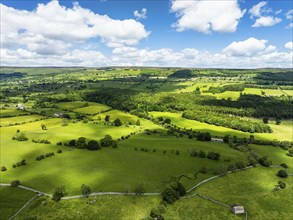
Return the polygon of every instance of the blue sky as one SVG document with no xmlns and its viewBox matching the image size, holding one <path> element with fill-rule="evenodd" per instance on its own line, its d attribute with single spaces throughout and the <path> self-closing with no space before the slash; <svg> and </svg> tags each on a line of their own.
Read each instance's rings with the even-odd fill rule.
<svg viewBox="0 0 293 220">
<path fill-rule="evenodd" d="M 161 66 L 246 68 L 271 67 L 292 67 L 292 27 L 293 5 L 292 1 L 277 0 L 273 1 L 231 0 L 223 1 L 169 0 L 161 1 L 151 0 L 113 1 L 87 0 L 71 1 L 32 1 L 19 0 L 15 1 L 1 1 L 1 65 L 18 66 L 91 66 L 136 65 Z"/>
</svg>

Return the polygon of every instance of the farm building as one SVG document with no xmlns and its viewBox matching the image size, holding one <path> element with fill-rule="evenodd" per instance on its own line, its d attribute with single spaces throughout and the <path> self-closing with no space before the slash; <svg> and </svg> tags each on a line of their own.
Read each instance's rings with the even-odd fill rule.
<svg viewBox="0 0 293 220">
<path fill-rule="evenodd" d="M 18 104 L 16 105 L 17 109 L 21 110 L 25 109 L 25 105 L 24 107 L 22 104 Z"/>
<path fill-rule="evenodd" d="M 54 116 L 57 117 L 62 117 L 63 115 L 63 113 L 54 113 Z"/>
<path fill-rule="evenodd" d="M 241 214 L 245 213 L 244 207 L 240 205 L 235 204 L 233 205 L 232 206 L 232 210 L 234 214 Z"/>
</svg>

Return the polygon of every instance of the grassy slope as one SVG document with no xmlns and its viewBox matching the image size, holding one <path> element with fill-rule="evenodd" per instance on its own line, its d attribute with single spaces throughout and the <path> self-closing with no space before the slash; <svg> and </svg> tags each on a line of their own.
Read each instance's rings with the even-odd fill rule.
<svg viewBox="0 0 293 220">
<path fill-rule="evenodd" d="M 211 160 L 200 158 L 193 158 L 189 156 L 191 149 L 220 152 L 223 160 L 229 158 L 236 161 L 236 158 L 243 159 L 246 155 L 230 148 L 227 145 L 219 143 L 206 143 L 183 138 L 137 135 L 127 140 L 119 142 L 117 149 L 103 149 L 99 151 L 77 150 L 66 151 L 67 148 L 63 147 L 64 152 L 53 157 L 47 158 L 41 161 L 35 161 L 35 157 L 43 153 L 57 150 L 60 146 L 50 146 L 39 144 L 32 144 L 31 149 L 24 152 L 19 158 L 24 158 L 28 160 L 28 165 L 23 167 L 18 167 L 13 169 L 9 166 L 8 171 L 1 173 L 1 177 L 4 182 L 8 182 L 16 178 L 21 180 L 23 184 L 47 192 L 51 193 L 55 186 L 60 185 L 65 185 L 70 194 L 80 194 L 80 187 L 83 183 L 91 186 L 94 191 L 123 191 L 128 190 L 133 191 L 138 184 L 143 183 L 147 192 L 153 191 L 160 192 L 164 187 L 164 182 L 169 180 L 171 176 L 178 176 L 182 174 L 187 174 L 191 176 L 203 166 L 213 169 L 220 163 Z M 190 181 L 186 182 L 188 188 L 197 182 L 212 175 L 212 171 L 204 175 L 200 175 L 196 181 Z M 142 147 L 149 149 L 151 152 L 145 152 L 139 151 Z M 177 149 L 180 151 L 180 156 L 170 152 Z M 138 151 L 133 150 L 136 146 L 139 150 Z M 153 148 L 158 151 L 152 152 Z M 163 154 L 164 149 L 167 153 Z"/>
<path fill-rule="evenodd" d="M 293 219 L 293 190 L 292 177 L 288 177 L 287 179 L 281 179 L 275 175 L 278 169 L 274 168 L 267 168 L 259 167 L 244 171 L 238 172 L 234 174 L 230 174 L 226 176 L 207 183 L 201 186 L 197 189 L 195 191 L 227 204 L 233 204 L 235 203 L 243 205 L 247 211 L 250 219 Z M 286 189 L 279 191 L 272 192 L 272 190 L 279 180 L 283 180 L 287 185 Z"/>
<path fill-rule="evenodd" d="M 20 123 L 20 124 L 24 122 L 28 122 L 44 118 L 43 116 L 37 115 L 30 115 L 26 116 L 22 116 L 12 117 L 4 118 L 0 118 L 0 125 L 3 126 L 9 126 L 11 124 Z"/>
<path fill-rule="evenodd" d="M 27 191 L 19 188 L 5 187 L 0 187 L 0 220 L 6 220 L 14 214 L 28 201 L 35 195 L 33 192 Z"/>
<path fill-rule="evenodd" d="M 213 135 L 218 136 L 223 136 L 227 134 L 234 135 L 235 135 L 239 137 L 249 137 L 251 134 L 247 132 L 244 132 L 224 127 L 220 126 L 211 125 L 209 124 L 187 119 L 181 117 L 181 114 L 177 113 L 161 112 L 151 112 L 149 113 L 155 117 L 160 117 L 158 116 L 166 117 L 170 118 L 174 124 L 178 125 L 180 127 L 191 128 L 196 131 L 204 131 L 209 132 Z M 253 134 L 256 139 L 271 140 L 275 139 L 282 140 L 292 140 L 292 132 L 291 132 L 293 128 L 292 123 L 292 121 L 285 121 L 280 125 L 276 125 L 272 122 L 268 123 L 272 128 L 274 132 L 272 133 L 255 133 Z"/>
<path fill-rule="evenodd" d="M 104 196 L 92 197 L 88 199 L 84 198 L 71 200 L 63 201 L 56 203 L 49 199 L 40 198 L 33 202 L 30 206 L 25 209 L 17 219 L 22 219 L 28 216 L 36 216 L 40 219 L 86 219 L 84 220 L 101 219 L 105 220 L 108 219 L 142 219 L 148 216 L 152 208 L 157 206 L 160 201 L 160 197 L 156 197 L 152 196 L 150 197 L 128 196 L 110 196 L 106 195 Z M 92 204 L 87 204 L 88 200 L 92 202 Z"/>
</svg>

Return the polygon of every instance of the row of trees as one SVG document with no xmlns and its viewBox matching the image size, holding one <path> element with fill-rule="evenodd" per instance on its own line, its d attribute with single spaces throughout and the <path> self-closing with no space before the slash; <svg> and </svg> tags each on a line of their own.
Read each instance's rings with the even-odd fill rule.
<svg viewBox="0 0 293 220">
<path fill-rule="evenodd" d="M 100 144 L 98 141 L 94 140 L 87 141 L 85 137 L 80 137 L 76 140 L 74 139 L 69 141 L 68 143 L 64 144 L 65 146 L 74 147 L 78 148 L 79 149 L 98 150 L 102 148 L 100 147 L 113 147 L 113 148 L 117 147 L 117 144 L 110 135 L 106 135 L 100 140 Z"/>
</svg>

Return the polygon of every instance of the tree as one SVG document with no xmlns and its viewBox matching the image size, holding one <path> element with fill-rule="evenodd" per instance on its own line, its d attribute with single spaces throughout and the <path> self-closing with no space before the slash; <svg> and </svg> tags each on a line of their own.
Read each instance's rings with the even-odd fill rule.
<svg viewBox="0 0 293 220">
<path fill-rule="evenodd" d="M 174 203 L 174 202 L 180 198 L 180 196 L 179 192 L 178 192 L 173 189 L 169 187 L 165 189 L 162 193 L 163 201 L 165 201 L 170 204 Z"/>
<path fill-rule="evenodd" d="M 110 135 L 105 135 L 105 137 L 100 140 L 100 143 L 102 147 L 108 147 L 112 145 L 114 141 Z"/>
<path fill-rule="evenodd" d="M 47 128 L 45 124 L 41 124 L 42 131 L 43 130 L 47 130 Z"/>
<path fill-rule="evenodd" d="M 143 184 L 139 184 L 135 187 L 134 192 L 135 190 L 135 194 L 139 195 L 144 193 L 145 189 L 144 191 L 144 187 Z"/>
<path fill-rule="evenodd" d="M 268 124 L 269 118 L 268 117 L 264 117 L 263 120 L 264 124 Z"/>
<path fill-rule="evenodd" d="M 75 147 L 76 145 L 76 140 L 72 139 L 74 140 L 70 140 L 68 144 L 68 146 Z"/>
<path fill-rule="evenodd" d="M 286 170 L 279 170 L 277 174 L 277 176 L 278 176 L 282 178 L 287 178 L 288 174 L 287 174 Z"/>
<path fill-rule="evenodd" d="M 277 117 L 276 120 L 276 125 L 280 125 L 281 123 L 281 119 Z"/>
<path fill-rule="evenodd" d="M 122 123 L 120 119 L 118 118 L 116 118 L 113 123 L 114 123 L 115 127 L 116 125 L 117 127 L 122 125 Z"/>
<path fill-rule="evenodd" d="M 286 187 L 286 183 L 282 181 L 279 181 L 278 183 L 281 189 L 285 189 Z"/>
<path fill-rule="evenodd" d="M 100 149 L 100 147 L 98 142 L 94 140 L 90 140 L 87 145 L 87 149 L 90 150 L 96 150 Z"/>
<path fill-rule="evenodd" d="M 164 123 L 169 124 L 171 124 L 171 119 L 170 118 L 166 118 L 164 121 Z"/>
<path fill-rule="evenodd" d="M 1 172 L 3 172 L 7 170 L 8 169 L 4 166 L 1 166 Z"/>
<path fill-rule="evenodd" d="M 12 139 L 14 140 L 21 141 L 27 141 L 28 139 L 25 134 L 26 133 L 21 132 L 17 133 Z"/>
<path fill-rule="evenodd" d="M 61 200 L 61 198 L 65 196 L 67 194 L 65 188 L 65 186 L 60 186 L 56 187 L 53 193 L 53 195 L 52 199 L 57 202 Z"/>
<path fill-rule="evenodd" d="M 110 121 L 110 115 L 106 115 L 105 117 L 105 121 L 108 122 Z"/>
<path fill-rule="evenodd" d="M 202 150 L 200 150 L 198 154 L 199 157 L 204 158 L 206 157 L 206 153 Z"/>
<path fill-rule="evenodd" d="M 88 196 L 91 192 L 91 191 L 90 187 L 84 184 L 82 184 L 81 189 L 82 195 L 86 197 L 88 197 Z"/>
<path fill-rule="evenodd" d="M 17 187 L 21 184 L 20 181 L 21 180 L 15 180 L 11 181 L 10 185 L 13 187 Z"/>
<path fill-rule="evenodd" d="M 140 126 L 141 125 L 140 120 L 141 119 L 137 119 L 136 124 L 138 126 Z"/>
<path fill-rule="evenodd" d="M 83 149 L 87 147 L 86 142 L 86 138 L 84 137 L 79 137 L 77 141 L 76 142 L 75 146 L 80 149 Z"/>
</svg>

